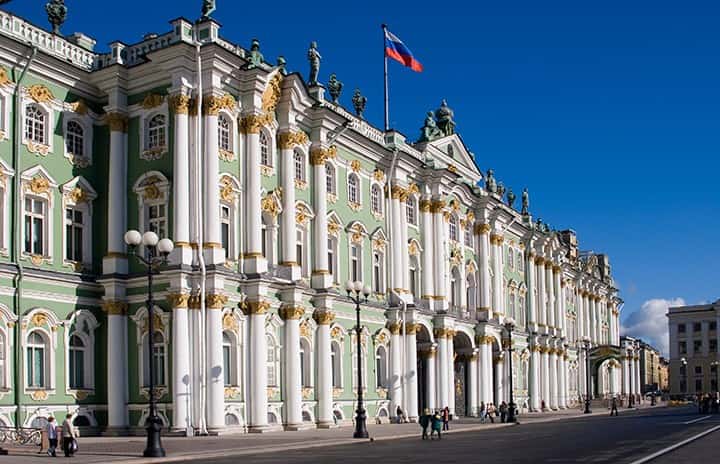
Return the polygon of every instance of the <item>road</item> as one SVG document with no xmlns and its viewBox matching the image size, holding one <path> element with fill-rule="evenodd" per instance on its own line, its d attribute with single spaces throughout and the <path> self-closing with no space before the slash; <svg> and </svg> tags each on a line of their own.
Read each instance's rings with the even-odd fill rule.
<svg viewBox="0 0 720 464">
<path fill-rule="evenodd" d="M 244 463 L 329 463 L 340 462 L 344 464 L 363 463 L 413 463 L 427 462 L 448 463 L 509 462 L 514 463 L 598 463 L 629 464 L 704 431 L 720 425 L 720 414 L 701 419 L 694 408 L 683 408 L 668 408 L 639 411 L 622 411 L 619 417 L 600 416 L 572 419 L 560 422 L 522 424 L 508 428 L 445 435 L 441 441 L 423 441 L 419 439 L 402 439 L 247 456 L 240 458 Z M 651 462 L 655 464 L 686 463 L 709 463 L 718 460 L 711 443 L 720 437 L 720 430 Z M 202 459 L 206 463 L 223 464 L 238 463 L 238 456 L 214 459 Z"/>
</svg>

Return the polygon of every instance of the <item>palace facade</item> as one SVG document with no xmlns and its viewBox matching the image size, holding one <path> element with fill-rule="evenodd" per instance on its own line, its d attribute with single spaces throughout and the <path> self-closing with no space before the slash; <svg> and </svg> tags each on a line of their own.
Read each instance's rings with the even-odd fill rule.
<svg viewBox="0 0 720 464">
<path fill-rule="evenodd" d="M 275 66 L 261 57 L 258 42 L 249 50 L 222 38 L 217 21 L 174 19 L 168 33 L 148 35 L 137 43 L 112 42 L 108 53 L 94 52 L 94 40 L 83 34 L 61 37 L 0 10 L 0 423 L 33 427 L 49 414 L 73 413 L 77 424 L 115 432 L 143 426 L 148 412 L 148 376 L 153 368 L 161 418 L 172 430 L 196 432 L 287 430 L 332 426 L 352 421 L 357 395 L 356 337 L 361 337 L 362 382 L 370 420 L 388 421 L 400 408 L 412 420 L 426 408 L 449 407 L 454 416 L 476 416 L 482 403 L 509 401 L 510 389 L 521 412 L 572 408 L 586 392 L 586 366 L 590 366 L 592 397 L 640 395 L 639 357 L 636 344 L 619 338 L 620 301 L 607 255 L 580 251 L 574 231 L 555 231 L 530 215 L 527 193 L 520 212 L 491 171 L 484 175 L 454 127 L 452 110 L 444 103 L 426 122 L 420 142 L 412 142 L 396 130 L 381 131 L 362 118 L 363 98 L 354 98 L 355 115 L 333 101 L 338 87 L 307 83 L 299 73 L 286 73 L 284 58 Z M 148 334 L 147 282 L 144 269 L 128 251 L 123 238 L 127 229 L 152 230 L 176 243 L 169 262 L 155 278 L 154 333 Z M 362 330 L 355 330 L 355 308 L 344 291 L 347 280 L 365 282 L 373 291 L 361 310 Z"/>
</svg>

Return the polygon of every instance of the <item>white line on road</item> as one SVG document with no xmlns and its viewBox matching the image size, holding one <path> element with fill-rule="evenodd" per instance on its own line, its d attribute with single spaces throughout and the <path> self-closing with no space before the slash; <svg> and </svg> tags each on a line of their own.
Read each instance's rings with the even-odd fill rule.
<svg viewBox="0 0 720 464">
<path fill-rule="evenodd" d="M 710 418 L 711 416 L 707 415 L 709 416 L 706 416 L 689 421 L 683 423 L 683 425 L 688 425 Z"/>
<path fill-rule="evenodd" d="M 704 431 L 680 442 L 665 448 L 659 451 L 647 456 L 634 461 L 629 464 L 643 464 L 652 460 L 658 457 L 671 452 L 681 447 L 707 435 L 717 430 L 720 430 L 720 424 Z"/>
</svg>

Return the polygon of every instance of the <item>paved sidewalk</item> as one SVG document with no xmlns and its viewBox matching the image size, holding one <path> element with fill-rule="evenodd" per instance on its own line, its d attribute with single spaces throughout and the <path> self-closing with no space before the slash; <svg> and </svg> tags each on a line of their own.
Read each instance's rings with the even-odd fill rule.
<svg viewBox="0 0 720 464">
<path fill-rule="evenodd" d="M 352 439 L 352 426 L 346 426 L 328 430 L 313 429 L 294 432 L 274 432 L 262 434 L 229 434 L 221 436 L 201 437 L 163 437 L 163 444 L 168 457 L 160 459 L 148 459 L 140 457 L 145 446 L 145 437 L 81 437 L 79 441 L 80 451 L 71 461 L 75 464 L 108 463 L 117 464 L 141 464 L 155 462 L 178 462 L 230 456 L 240 456 L 284 451 L 288 450 L 364 443 L 368 440 Z M 416 423 L 404 424 L 367 425 L 371 440 L 379 441 L 403 438 L 420 437 L 421 430 Z M 13 464 L 36 463 L 46 460 L 51 463 L 53 459 L 45 454 L 37 454 L 37 447 L 18 447 L 2 444 L 10 452 L 9 456 L 0 457 L 0 462 Z M 526 414 L 518 416 L 518 424 L 531 424 L 586 417 L 578 407 L 554 412 Z M 480 423 L 479 419 L 463 418 L 450 423 L 450 433 L 469 432 L 512 426 L 511 424 L 501 424 L 498 417 L 495 423 Z M 592 415 L 605 415 L 609 412 L 604 408 L 593 411 Z M 58 457 L 63 455 L 58 449 Z"/>
</svg>

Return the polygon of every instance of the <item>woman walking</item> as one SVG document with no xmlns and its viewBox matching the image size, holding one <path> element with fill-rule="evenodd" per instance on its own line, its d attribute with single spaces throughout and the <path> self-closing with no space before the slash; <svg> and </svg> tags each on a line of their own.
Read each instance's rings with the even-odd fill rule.
<svg viewBox="0 0 720 464">
<path fill-rule="evenodd" d="M 500 406 L 499 411 L 500 411 L 501 423 L 505 423 L 506 421 L 507 414 L 508 410 L 508 407 L 505 401 L 503 401 Z"/>
<path fill-rule="evenodd" d="M 439 411 L 436 411 L 432 418 L 432 427 L 430 437 L 432 441 L 435 433 L 437 433 L 439 441 L 441 438 L 441 432 L 443 421 Z"/>
<path fill-rule="evenodd" d="M 494 423 L 494 418 L 496 411 L 495 407 L 493 403 L 488 403 L 487 410 L 487 417 L 490 419 L 491 423 Z"/>
<path fill-rule="evenodd" d="M 449 407 L 447 406 L 443 409 L 442 413 L 443 431 L 445 431 L 449 430 Z"/>
<path fill-rule="evenodd" d="M 62 425 L 62 429 L 63 449 L 65 457 L 69 457 L 73 456 L 77 447 L 76 443 L 76 439 L 78 435 L 77 430 L 72 423 L 72 415 L 67 413 L 65 420 Z"/>
</svg>

